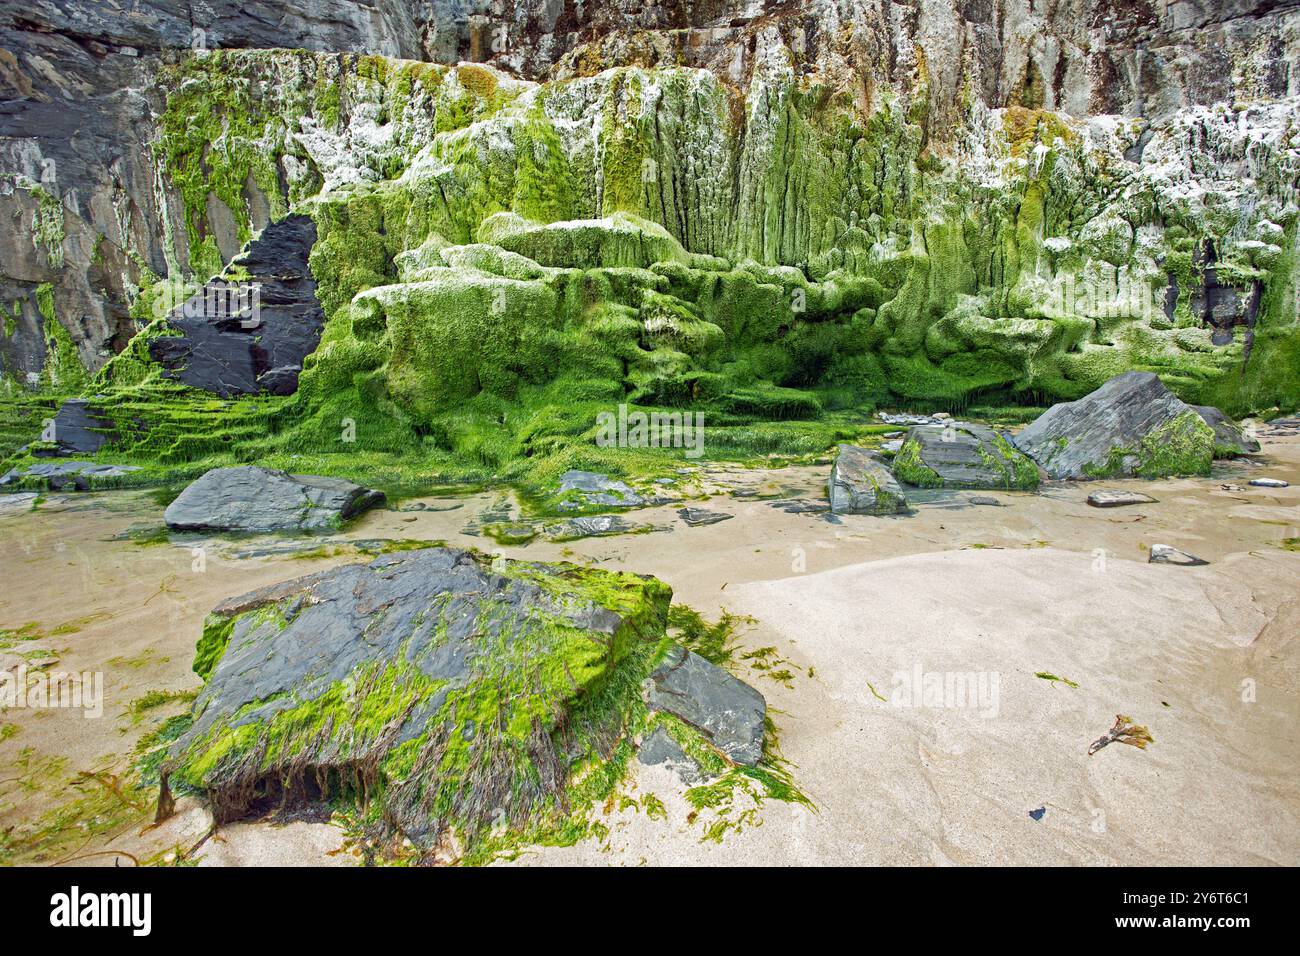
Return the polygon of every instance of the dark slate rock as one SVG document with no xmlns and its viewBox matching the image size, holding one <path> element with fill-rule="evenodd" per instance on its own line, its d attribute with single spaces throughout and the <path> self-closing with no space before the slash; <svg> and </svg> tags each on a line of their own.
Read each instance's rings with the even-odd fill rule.
<svg viewBox="0 0 1300 956">
<path fill-rule="evenodd" d="M 1167 545 L 1161 544 L 1153 544 L 1150 550 L 1149 563 L 1159 563 L 1183 566 L 1203 566 L 1209 564 L 1209 562 Z"/>
<path fill-rule="evenodd" d="M 884 515 L 904 512 L 907 508 L 907 502 L 902 489 L 884 462 L 867 450 L 850 444 L 840 444 L 828 481 L 829 510 L 835 514 L 853 514 Z"/>
<path fill-rule="evenodd" d="M 671 713 L 698 729 L 733 762 L 750 766 L 757 764 L 762 755 L 766 705 L 761 693 L 695 653 L 675 645 L 646 682 L 647 703 L 652 710 Z"/>
<path fill-rule="evenodd" d="M 639 749 L 638 758 L 641 763 L 648 766 L 665 765 L 677 775 L 687 785 L 698 783 L 703 777 L 700 767 L 683 749 L 662 726 L 658 726 L 645 737 Z"/>
<path fill-rule="evenodd" d="M 688 526 L 695 527 L 709 525 L 732 519 L 734 515 L 701 508 L 687 507 L 679 510 L 677 514 Z"/>
<path fill-rule="evenodd" d="M 662 635 L 672 591 L 651 577 L 605 573 L 599 598 L 570 583 L 576 566 L 514 562 L 456 549 L 438 547 L 385 555 L 368 563 L 339 566 L 228 599 L 214 608 L 196 658 L 195 669 L 206 682 L 193 707 L 194 723 L 170 748 L 164 773 L 205 789 L 219 822 L 245 814 L 264 781 L 273 781 L 272 790 L 312 799 L 321 795 L 293 771 L 309 764 L 365 776 L 393 749 L 418 738 L 433 753 L 445 748 L 452 733 L 468 740 L 506 732 L 452 719 L 442 705 L 470 684 L 508 680 L 528 688 L 544 684 L 532 668 L 555 667 L 554 653 L 582 663 L 568 683 L 546 689 L 546 704 L 562 710 L 553 716 L 558 726 L 568 726 L 563 710 L 600 682 L 617 663 L 612 650 Z M 252 728 L 255 735 L 267 735 L 266 722 L 285 710 L 305 706 L 341 689 L 344 702 L 356 708 L 355 723 L 330 724 L 295 752 L 272 753 L 263 759 L 204 761 L 215 729 Z M 382 795 L 386 816 L 422 846 L 432 842 L 441 824 L 430 804 L 441 772 L 437 759 L 389 782 Z M 529 757 L 545 778 L 535 793 L 477 793 L 491 798 L 482 809 L 486 816 L 499 806 L 526 814 L 530 800 L 553 799 L 564 773 L 556 740 L 541 732 L 530 744 Z M 367 725 L 367 706 L 387 707 L 388 690 L 367 687 L 375 672 L 410 667 L 415 673 L 401 680 L 436 682 L 381 728 Z M 465 785 L 489 788 L 519 772 L 517 746 L 486 737 L 475 769 L 482 774 Z M 590 650 L 576 645 L 557 650 L 548 630 L 558 624 L 591 641 Z"/>
<path fill-rule="evenodd" d="M 117 437 L 114 423 L 99 409 L 94 408 L 87 400 L 72 399 L 65 402 L 58 411 L 53 421 L 53 449 L 48 451 L 34 451 L 36 457 L 86 455 L 94 455 L 105 445 L 115 441 Z"/>
<path fill-rule="evenodd" d="M 1088 505 L 1100 508 L 1108 508 L 1147 503 L 1154 503 L 1158 500 L 1144 493 L 1113 489 L 1102 489 L 1090 493 L 1086 500 Z"/>
<path fill-rule="evenodd" d="M 1142 443 L 1157 430 L 1168 427 L 1190 415 L 1197 416 L 1193 409 L 1168 390 L 1154 373 L 1133 371 L 1114 377 L 1093 392 L 1079 400 L 1055 404 L 1012 439 L 1015 445 L 1027 454 L 1053 479 L 1082 479 L 1100 477 L 1131 477 L 1147 469 Z M 1212 451 L 1212 436 L 1207 425 L 1204 446 L 1177 462 L 1186 473 L 1208 473 Z"/>
<path fill-rule="evenodd" d="M 911 429 L 892 462 L 894 476 L 904 482 L 922 487 L 939 487 L 957 489 L 1033 489 L 1038 483 L 1037 469 L 1006 437 L 983 425 L 961 422 L 947 422 L 942 425 L 920 425 Z"/>
<path fill-rule="evenodd" d="M 255 532 L 295 531 L 314 532 L 334 529 L 344 521 L 384 501 L 384 494 L 341 479 L 290 474 L 254 466 L 212 469 L 189 486 L 165 509 L 164 520 L 172 530 Z"/>
<path fill-rule="evenodd" d="M 1218 409 L 1211 406 L 1191 406 L 1214 431 L 1214 453 L 1216 458 L 1229 458 L 1236 455 L 1258 453 L 1261 447 L 1258 441 L 1245 435 L 1239 426 Z"/>
<path fill-rule="evenodd" d="M 286 395 L 296 391 L 303 360 L 317 348 L 325 318 L 307 260 L 317 237 L 315 223 L 305 215 L 292 215 L 268 226 L 234 263 L 249 272 L 247 282 L 260 284 L 260 309 L 256 325 L 249 317 L 229 313 L 216 291 L 228 280 L 216 278 L 166 317 L 168 324 L 182 335 L 157 337 L 150 344 L 150 356 L 166 368 L 165 376 L 224 397 L 259 392 Z"/>
</svg>

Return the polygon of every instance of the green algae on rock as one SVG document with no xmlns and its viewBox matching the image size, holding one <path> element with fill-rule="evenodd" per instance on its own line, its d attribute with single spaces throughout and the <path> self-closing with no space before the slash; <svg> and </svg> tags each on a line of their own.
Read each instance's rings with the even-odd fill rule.
<svg viewBox="0 0 1300 956">
<path fill-rule="evenodd" d="M 962 422 L 951 422 L 944 425 L 917 425 L 909 430 L 893 461 L 894 476 L 909 484 L 930 488 L 1033 490 L 1038 486 L 1040 476 L 1036 465 L 1003 435 L 986 426 Z"/>
<path fill-rule="evenodd" d="M 211 802 L 218 823 L 241 817 L 269 801 L 356 800 L 374 837 L 409 839 L 424 854 L 454 842 L 465 859 L 478 860 L 513 841 L 572 842 L 586 832 L 586 811 L 610 795 L 625 773 L 633 739 L 650 721 L 640 688 L 672 646 L 665 633 L 672 590 L 652 577 L 552 564 L 497 560 L 461 550 L 435 548 L 385 555 L 368 564 L 345 565 L 223 602 L 208 619 L 194 665 L 206 682 L 193 707 L 194 725 L 173 746 L 162 769 L 162 810 L 174 786 L 198 790 Z M 702 736 L 694 746 L 712 747 Z"/>
<path fill-rule="evenodd" d="M 1153 373 L 1132 371 L 1118 376 L 1078 401 L 1056 404 L 1014 437 L 1015 446 L 1035 460 L 1054 479 L 1133 477 L 1153 478 L 1174 475 L 1209 475 L 1215 448 L 1215 431 L 1196 409 L 1181 402 Z"/>
</svg>

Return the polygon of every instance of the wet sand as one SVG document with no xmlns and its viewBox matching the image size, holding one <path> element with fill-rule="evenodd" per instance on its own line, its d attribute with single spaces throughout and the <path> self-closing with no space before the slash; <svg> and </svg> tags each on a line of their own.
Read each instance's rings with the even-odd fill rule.
<svg viewBox="0 0 1300 956">
<path fill-rule="evenodd" d="M 741 652 L 771 647 L 791 678 L 778 682 L 741 659 L 737 673 L 762 690 L 775 712 L 783 753 L 817 810 L 768 800 L 749 824 L 718 843 L 704 841 L 675 777 L 659 768 L 639 768 L 627 786 L 661 796 L 668 819 L 611 811 L 609 839 L 526 852 L 517 863 L 1299 863 L 1300 665 L 1293 636 L 1300 630 L 1300 555 L 1281 546 L 1300 531 L 1300 441 L 1285 437 L 1265 443 L 1266 465 L 1217 465 L 1213 478 L 1114 482 L 1158 499 L 1154 504 L 1102 510 L 1084 504 L 1092 484 L 1048 485 L 1041 494 L 973 493 L 998 499 L 1001 507 L 971 505 L 969 492 L 913 493 L 914 514 L 892 518 L 787 514 L 764 500 L 730 495 L 727 487 L 816 498 L 823 490 L 826 466 L 763 472 L 704 466 L 716 494 L 696 505 L 736 515 L 733 520 L 691 529 L 668 506 L 631 512 L 629 520 L 673 527 L 671 532 L 501 547 L 461 532 L 473 515 L 498 503 L 501 493 L 424 501 L 441 510 L 371 512 L 338 539 L 421 538 L 542 560 L 565 559 L 658 575 L 674 587 L 675 598 L 712 618 L 723 609 L 757 619 L 740 637 Z M 105 715 L 93 720 L 69 710 L 10 710 L 1 715 L 0 782 L 0 829 L 28 825 L 96 783 L 73 785 L 84 771 L 125 774 L 138 739 L 187 706 L 179 701 L 133 715 L 130 705 L 149 691 L 197 689 L 189 664 L 204 615 L 224 597 L 360 557 L 354 553 L 300 559 L 256 543 L 177 538 L 153 545 L 113 539 L 131 527 L 161 524 L 161 509 L 145 493 L 48 496 L 38 512 L 0 515 L 0 629 L 34 623 L 44 636 L 8 649 L 58 658 L 53 670 L 103 672 Z M 299 821 L 282 827 L 260 821 L 225 828 L 195 854 L 205 863 L 354 863 L 332 825 Z M 114 849 L 144 859 L 205 834 L 206 814 L 195 800 L 183 800 L 176 818 L 149 830 L 145 813 L 125 813 L 121 826 L 61 845 L 49 863 Z M 977 706 L 895 706 L 896 673 L 984 674 L 987 692 Z M 1146 751 L 1115 743 L 1089 758 L 1086 747 L 1109 728 L 1119 712 L 1148 727 L 1156 740 Z M 1202 569 L 1147 564 L 1147 548 L 1169 543 L 1212 562 Z M 1258 474 L 1288 479 L 1293 487 L 1277 490 L 1246 486 Z M 1039 670 L 1068 678 L 1077 688 L 1033 676 Z"/>
</svg>

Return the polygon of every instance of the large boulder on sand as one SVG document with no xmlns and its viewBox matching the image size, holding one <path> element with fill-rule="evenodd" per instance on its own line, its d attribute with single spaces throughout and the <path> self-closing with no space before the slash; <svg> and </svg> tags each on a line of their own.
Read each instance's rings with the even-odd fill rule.
<svg viewBox="0 0 1300 956">
<path fill-rule="evenodd" d="M 255 466 L 212 469 L 190 485 L 165 509 L 164 520 L 172 530 L 257 533 L 286 531 L 311 532 L 335 530 L 346 520 L 385 500 L 384 494 L 341 479 L 291 474 Z"/>
<path fill-rule="evenodd" d="M 907 501 L 901 488 L 882 460 L 867 450 L 853 445 L 841 444 L 828 481 L 828 494 L 831 512 L 835 514 L 858 514 L 881 515 L 900 513 L 907 509 Z"/>
<path fill-rule="evenodd" d="M 458 549 L 427 548 L 330 569 L 225 601 L 208 616 L 193 667 L 206 682 L 193 707 L 194 723 L 171 747 L 163 767 L 161 813 L 178 783 L 206 796 L 219 823 L 268 805 L 360 797 L 377 827 L 428 849 L 449 830 L 467 851 L 502 825 L 537 835 L 549 823 L 568 828 L 583 801 L 605 801 L 593 778 L 615 784 L 624 759 L 618 746 L 650 718 L 640 688 L 674 647 L 664 639 L 671 588 L 652 577 L 569 565 L 510 561 Z M 687 717 L 729 748 L 736 737 L 703 697 L 702 711 Z M 762 696 L 750 690 L 745 717 L 757 712 L 761 740 Z M 687 682 L 685 697 L 717 687 L 720 679 Z M 582 794 L 567 789 L 570 777 L 581 777 Z M 732 697 L 738 682 L 723 674 Z"/>
<path fill-rule="evenodd" d="M 1153 373 L 1133 371 L 1114 377 L 1084 398 L 1054 405 L 1014 437 L 1014 444 L 1037 462 L 1053 479 L 1076 479 L 1209 474 L 1215 446 L 1215 432 L 1195 409 L 1178 399 Z"/>
<path fill-rule="evenodd" d="M 1038 468 L 1003 435 L 986 426 L 962 422 L 950 422 L 942 425 L 919 425 L 911 428 L 893 461 L 893 474 L 901 481 L 920 487 L 970 489 L 1032 490 L 1039 484 Z"/>
</svg>

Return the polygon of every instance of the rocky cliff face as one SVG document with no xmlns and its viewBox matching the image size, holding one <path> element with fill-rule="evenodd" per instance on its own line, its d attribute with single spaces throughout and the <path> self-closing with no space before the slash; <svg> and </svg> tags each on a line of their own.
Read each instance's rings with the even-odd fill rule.
<svg viewBox="0 0 1300 956">
<path fill-rule="evenodd" d="M 149 377 L 137 360 L 164 328 L 158 281 L 202 282 L 221 270 L 258 231 L 294 210 L 315 218 L 319 236 L 311 261 L 328 323 L 299 395 L 314 415 L 346 398 L 455 447 L 466 402 L 499 424 L 532 387 L 658 403 L 712 403 L 727 413 L 799 418 L 862 401 L 1033 403 L 1080 396 L 1126 368 L 1154 369 L 1185 399 L 1242 411 L 1300 400 L 1294 257 L 1300 3 L 984 0 L 631 3 L 312 2 L 293 4 L 135 2 L 9 5 L 0 21 L 0 294 L 5 305 L 4 387 L 76 391 L 142 328 L 144 339 L 99 374 L 98 389 Z"/>
</svg>

